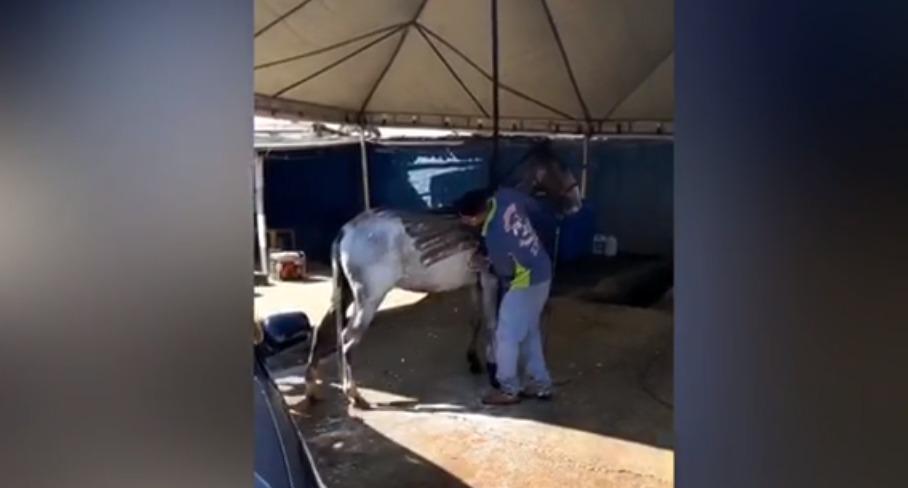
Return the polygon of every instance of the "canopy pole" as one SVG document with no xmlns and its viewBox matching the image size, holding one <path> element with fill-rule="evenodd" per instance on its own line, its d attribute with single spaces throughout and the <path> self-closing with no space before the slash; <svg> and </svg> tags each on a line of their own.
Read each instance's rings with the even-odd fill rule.
<svg viewBox="0 0 908 488">
<path fill-rule="evenodd" d="M 489 184 L 490 188 L 494 189 L 497 183 L 495 180 L 495 170 L 498 164 L 499 158 L 499 50 L 498 27 L 498 0 L 491 0 L 491 24 L 492 30 L 491 37 L 492 45 L 493 91 L 492 95 L 493 111 L 493 137 L 492 157 L 489 168 Z"/>
<path fill-rule="evenodd" d="M 361 161 L 362 184 L 363 200 L 365 210 L 371 210 L 371 198 L 369 184 L 370 179 L 369 176 L 369 169 L 368 164 L 367 147 L 365 137 L 366 128 L 364 125 L 360 127 L 360 139 Z"/>
<path fill-rule="evenodd" d="M 557 269 L 558 258 L 560 250 L 561 223 L 561 219 L 558 219 L 555 231 L 554 254 L 552 257 L 553 264 L 552 265 L 552 279 L 554 280 Z"/>
<path fill-rule="evenodd" d="M 254 201 L 256 220 L 257 241 L 258 245 L 260 260 L 260 271 L 267 275 L 269 272 L 269 260 L 266 235 L 267 231 L 264 207 L 264 197 L 263 156 L 257 153 L 254 163 Z"/>
<path fill-rule="evenodd" d="M 588 193 L 588 177 L 589 155 L 590 134 L 588 133 L 584 135 L 582 147 L 582 160 L 581 183 L 581 197 L 586 200 Z"/>
</svg>

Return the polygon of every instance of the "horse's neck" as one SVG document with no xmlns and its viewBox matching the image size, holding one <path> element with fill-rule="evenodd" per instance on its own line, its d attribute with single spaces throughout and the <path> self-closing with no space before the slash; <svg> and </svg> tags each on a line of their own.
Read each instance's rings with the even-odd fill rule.
<svg viewBox="0 0 908 488">
<path fill-rule="evenodd" d="M 532 184 L 521 172 L 511 176 L 502 181 L 498 188 L 506 188 L 525 194 L 530 194 L 532 189 Z"/>
<path fill-rule="evenodd" d="M 536 197 L 531 186 L 527 184 L 522 184 L 510 185 L 504 184 L 498 187 L 500 189 L 507 189 L 523 196 L 535 199 Z"/>
<path fill-rule="evenodd" d="M 405 224 L 416 223 L 446 222 L 450 223 L 458 220 L 458 216 L 454 210 L 450 208 L 438 208 L 436 209 L 410 210 L 394 210 L 389 212 L 402 220 Z"/>
<path fill-rule="evenodd" d="M 442 207 L 431 209 L 424 211 L 429 215 L 448 217 L 452 217 L 456 215 L 456 212 L 454 208 L 448 206 Z"/>
</svg>

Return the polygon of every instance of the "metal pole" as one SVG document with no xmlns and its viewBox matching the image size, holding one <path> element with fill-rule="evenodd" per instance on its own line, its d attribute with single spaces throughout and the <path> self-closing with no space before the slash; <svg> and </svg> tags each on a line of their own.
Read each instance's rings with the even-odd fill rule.
<svg viewBox="0 0 908 488">
<path fill-rule="evenodd" d="M 269 271 L 269 259 L 266 233 L 267 231 L 264 207 L 264 197 L 263 156 L 257 153 L 254 163 L 254 204 L 255 208 L 257 237 L 260 259 L 261 272 L 267 275 Z"/>
<path fill-rule="evenodd" d="M 554 279 L 557 268 L 558 259 L 560 242 L 561 226 L 561 222 L 560 219 L 557 223 L 555 231 L 554 253 L 553 260 L 552 275 L 552 279 Z"/>
<path fill-rule="evenodd" d="M 495 180 L 495 169 L 497 166 L 499 158 L 499 50 L 498 27 L 498 0 L 491 0 L 491 21 L 492 33 L 491 38 L 492 42 L 493 94 L 492 92 L 493 106 L 493 139 L 492 156 L 489 169 L 489 184 L 490 188 L 494 188 L 497 182 Z"/>
<path fill-rule="evenodd" d="M 581 195 L 583 199 L 586 199 L 588 190 L 588 176 L 589 154 L 589 148 L 590 138 L 589 134 L 586 134 L 583 139 L 582 150 L 582 161 L 581 184 Z"/>
<path fill-rule="evenodd" d="M 540 332 L 542 339 L 543 354 L 548 358 L 549 344 L 549 336 L 548 332 L 551 315 L 551 309 L 547 300 L 543 310 L 540 327 Z M 561 228 L 561 221 L 559 220 L 556 225 L 555 234 L 554 250 L 552 258 L 552 274 L 550 282 L 553 288 L 557 271 L 558 256 L 559 252 Z"/>
<path fill-rule="evenodd" d="M 364 206 L 366 210 L 371 209 L 371 199 L 369 183 L 369 173 L 367 151 L 365 136 L 366 127 L 362 125 L 360 132 L 361 165 L 362 181 L 362 185 Z"/>
</svg>

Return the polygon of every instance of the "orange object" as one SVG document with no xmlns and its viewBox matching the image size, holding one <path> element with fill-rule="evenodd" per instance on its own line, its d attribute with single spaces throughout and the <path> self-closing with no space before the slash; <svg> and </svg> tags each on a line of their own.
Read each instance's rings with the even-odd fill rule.
<svg viewBox="0 0 908 488">
<path fill-rule="evenodd" d="M 285 281 L 303 279 L 302 271 L 299 265 L 293 262 L 285 262 L 280 264 L 280 268 L 279 275 L 280 279 Z"/>
<path fill-rule="evenodd" d="M 307 275 L 306 261 L 304 252 L 298 251 L 282 251 L 280 252 L 273 252 L 271 255 L 273 273 L 282 281 L 288 281 L 305 279 Z"/>
</svg>

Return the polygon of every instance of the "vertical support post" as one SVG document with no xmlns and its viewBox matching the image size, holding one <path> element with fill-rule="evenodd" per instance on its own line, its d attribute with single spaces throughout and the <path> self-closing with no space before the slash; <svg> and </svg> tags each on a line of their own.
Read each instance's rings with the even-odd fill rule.
<svg viewBox="0 0 908 488">
<path fill-rule="evenodd" d="M 582 160 L 581 183 L 580 190 L 581 188 L 581 197 L 586 200 L 588 193 L 588 176 L 590 135 L 586 134 L 583 139 L 582 148 Z"/>
<path fill-rule="evenodd" d="M 371 197 L 369 183 L 370 182 L 367 151 L 365 136 L 366 127 L 362 125 L 360 132 L 361 165 L 363 200 L 365 210 L 371 210 Z"/>
<path fill-rule="evenodd" d="M 560 242 L 561 226 L 561 220 L 559 219 L 557 223 L 555 231 L 554 254 L 552 257 L 553 262 L 552 275 L 553 280 L 557 269 Z"/>
<path fill-rule="evenodd" d="M 543 354 L 548 358 L 549 344 L 548 340 L 549 336 L 548 332 L 551 313 L 551 307 L 547 301 L 544 306 L 540 323 L 540 332 L 542 339 Z M 560 218 L 556 224 L 554 246 L 552 260 L 552 274 L 550 282 L 550 286 L 554 288 L 557 269 L 561 228 L 561 221 Z"/>
<path fill-rule="evenodd" d="M 269 261 L 267 240 L 266 235 L 267 231 L 264 207 L 264 197 L 263 156 L 257 153 L 254 163 L 254 192 L 255 220 L 258 246 L 260 258 L 260 271 L 267 275 L 269 271 Z"/>
<path fill-rule="evenodd" d="M 492 76 L 493 80 L 492 95 L 493 105 L 492 109 L 493 115 L 493 139 L 492 156 L 489 168 L 489 187 L 494 188 L 498 182 L 495 179 L 495 168 L 497 167 L 499 159 L 499 57 L 498 20 L 498 4 L 497 0 L 491 0 L 491 23 L 492 31 L 491 35 L 492 47 Z"/>
</svg>

